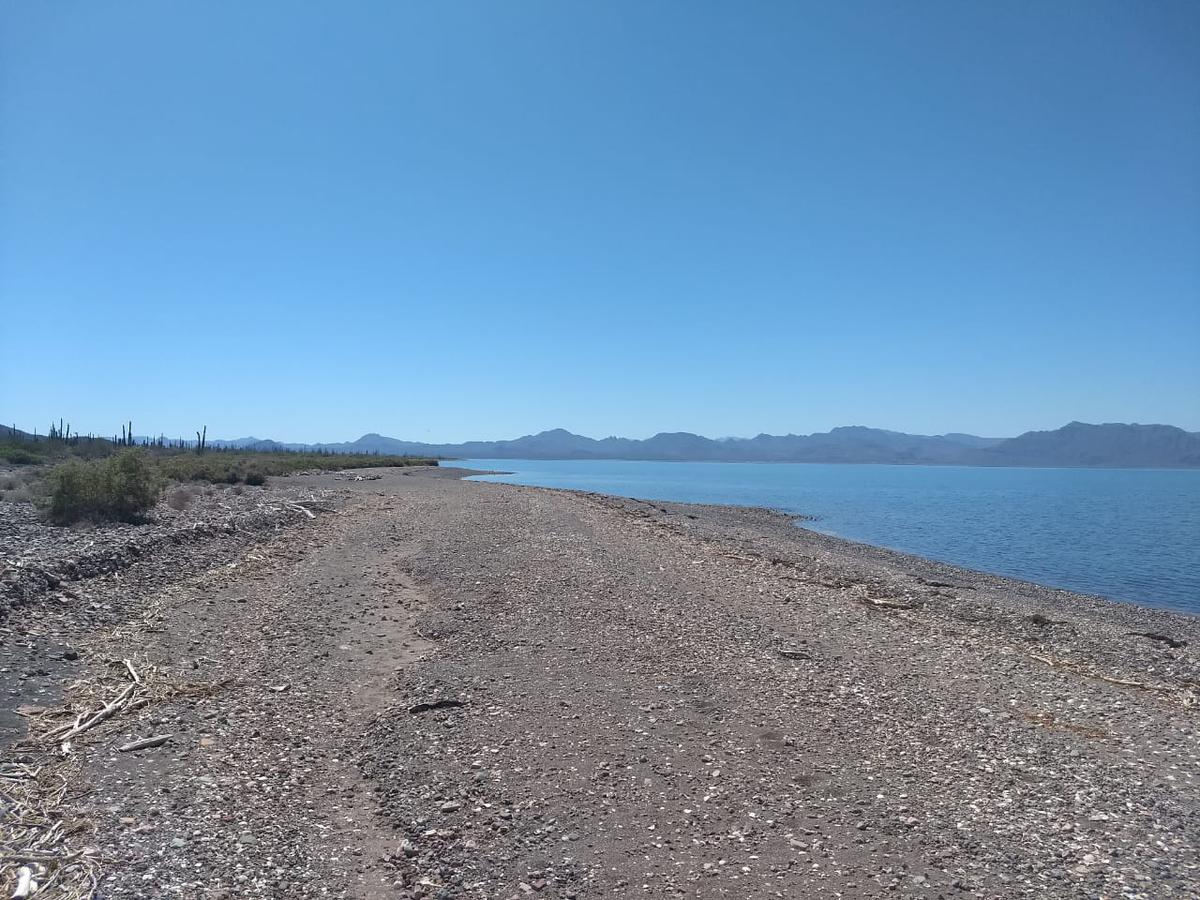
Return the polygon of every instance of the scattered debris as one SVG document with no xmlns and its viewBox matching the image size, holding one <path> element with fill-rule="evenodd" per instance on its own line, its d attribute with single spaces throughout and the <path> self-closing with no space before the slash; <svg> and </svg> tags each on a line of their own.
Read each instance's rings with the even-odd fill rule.
<svg viewBox="0 0 1200 900">
<path fill-rule="evenodd" d="M 1158 693 L 1167 698 L 1173 699 L 1188 707 L 1198 703 L 1195 691 L 1161 683 L 1152 683 L 1112 676 L 1098 671 L 1093 667 L 1029 652 L 1028 657 L 1052 667 L 1060 669 L 1115 685 Z"/>
<path fill-rule="evenodd" d="M 68 752 L 69 741 L 112 716 L 128 704 L 142 685 L 141 679 L 131 660 L 125 658 L 123 662 L 131 679 L 131 683 L 125 688 L 111 701 L 90 716 L 80 714 L 72 725 L 61 726 L 48 732 L 46 737 L 55 739 L 62 744 L 64 753 Z"/>
<path fill-rule="evenodd" d="M 61 808 L 70 784 L 79 768 L 75 759 L 49 756 L 36 763 L 0 763 L 0 889 L 10 890 L 12 899 L 39 896 L 53 884 L 57 890 L 44 895 L 62 900 L 91 900 L 98 887 L 99 866 L 93 851 L 75 849 L 70 841 L 79 829 L 78 824 L 66 821 Z"/>
</svg>

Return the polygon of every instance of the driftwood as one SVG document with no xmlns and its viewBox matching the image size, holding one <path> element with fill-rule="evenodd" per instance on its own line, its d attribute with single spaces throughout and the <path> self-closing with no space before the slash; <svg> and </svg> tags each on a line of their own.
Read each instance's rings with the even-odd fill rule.
<svg viewBox="0 0 1200 900">
<path fill-rule="evenodd" d="M 87 719 L 80 718 L 62 734 L 60 740 L 66 742 L 110 717 L 124 706 L 137 688 L 138 684 L 130 684 L 116 698 L 100 710 Z M 51 732 L 51 736 L 57 735 L 61 729 Z"/>
<path fill-rule="evenodd" d="M 1144 690 L 1171 693 L 1175 690 L 1169 686 L 1152 684 L 1133 680 L 1117 678 L 1100 673 L 1080 664 L 1062 660 L 1056 660 L 1050 657 L 1029 652 L 1028 657 L 1052 667 L 1076 673 L 1082 676 L 1099 680 L 1116 685 L 1130 687 Z"/>
<path fill-rule="evenodd" d="M 49 733 L 49 737 L 56 737 L 65 744 L 78 735 L 112 716 L 129 702 L 135 691 L 142 686 L 141 678 L 129 659 L 123 661 L 133 683 L 126 686 L 117 697 L 91 716 L 86 718 L 82 714 L 78 717 L 73 725 L 59 727 Z"/>
<path fill-rule="evenodd" d="M 157 747 L 163 745 L 174 736 L 171 734 L 165 734 L 132 741 L 117 748 L 119 752 L 130 752 Z"/>
<path fill-rule="evenodd" d="M 37 882 L 34 881 L 33 870 L 28 866 L 23 866 L 18 869 L 18 882 L 15 890 L 12 896 L 13 900 L 20 900 L 31 896 L 38 888 Z"/>
</svg>

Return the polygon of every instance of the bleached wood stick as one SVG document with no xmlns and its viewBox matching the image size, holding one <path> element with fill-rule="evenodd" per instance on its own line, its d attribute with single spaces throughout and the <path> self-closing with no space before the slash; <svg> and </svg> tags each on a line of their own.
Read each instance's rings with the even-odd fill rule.
<svg viewBox="0 0 1200 900">
<path fill-rule="evenodd" d="M 288 503 L 287 506 L 304 513 L 310 518 L 315 519 L 316 517 L 313 512 L 297 503 Z"/>
<path fill-rule="evenodd" d="M 137 740 L 124 744 L 118 748 L 118 752 L 129 752 L 161 746 L 173 737 L 173 734 L 165 734 Z"/>
<path fill-rule="evenodd" d="M 15 890 L 12 896 L 13 900 L 19 900 L 30 897 L 37 888 L 36 884 L 33 880 L 33 870 L 28 866 L 23 866 L 18 869 L 18 882 Z"/>
<path fill-rule="evenodd" d="M 127 702 L 135 690 L 139 687 L 139 682 L 129 685 L 112 701 L 88 719 L 72 728 L 60 740 L 67 741 L 113 715 Z"/>
<path fill-rule="evenodd" d="M 125 658 L 123 662 L 131 678 L 133 683 L 127 686 L 117 698 L 101 710 L 93 717 L 85 721 L 82 713 L 77 717 L 73 725 L 62 725 L 48 733 L 49 738 L 67 732 L 60 740 L 66 741 L 112 715 L 127 700 L 134 689 L 141 685 L 141 679 L 131 660 Z"/>
</svg>

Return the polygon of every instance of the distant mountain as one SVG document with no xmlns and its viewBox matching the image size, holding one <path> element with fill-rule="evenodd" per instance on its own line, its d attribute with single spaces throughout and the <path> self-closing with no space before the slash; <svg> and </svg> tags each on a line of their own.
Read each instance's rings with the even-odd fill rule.
<svg viewBox="0 0 1200 900">
<path fill-rule="evenodd" d="M 1098 425 L 1073 422 L 1057 430 L 1028 432 L 1017 437 L 974 452 L 969 463 L 979 465 L 1091 467 L 1200 467 L 1200 434 L 1190 433 L 1173 426 L 1108 423 Z"/>
<path fill-rule="evenodd" d="M 406 441 L 370 432 L 352 442 L 321 444 L 285 443 L 253 437 L 210 441 L 210 446 L 263 450 L 299 450 L 494 459 L 634 459 L 638 460 L 912 464 L 988 466 L 1200 468 L 1200 435 L 1167 425 L 1112 424 L 1097 425 L 1074 422 L 1054 431 L 1032 431 L 1013 438 L 987 438 L 967 434 L 919 435 L 859 426 L 847 426 L 808 435 L 758 435 L 754 437 L 712 439 L 686 432 L 660 433 L 643 440 L 614 437 L 594 439 L 558 428 L 510 440 L 440 444 Z M 12 429 L 0 425 L 0 437 Z M 29 436 L 17 431 L 18 438 Z"/>
<path fill-rule="evenodd" d="M 344 452 L 370 452 L 466 458 L 513 459 L 629 459 L 667 461 L 721 461 L 919 464 L 991 466 L 1096 467 L 1200 467 L 1200 436 L 1172 426 L 1124 424 L 1091 425 L 1072 423 L 1056 431 L 1030 432 L 1015 438 L 987 438 L 967 434 L 917 435 L 860 426 L 843 426 L 824 433 L 712 439 L 686 432 L 660 433 L 643 440 L 612 437 L 595 439 L 556 429 L 511 440 L 439 444 L 405 441 L 370 433 L 351 443 L 308 445 L 312 448 Z"/>
<path fill-rule="evenodd" d="M 982 448 L 994 446 L 1002 442 L 1007 439 L 1001 438 L 989 438 L 961 433 L 948 433 L 941 436 L 948 441 L 972 448 Z"/>
</svg>

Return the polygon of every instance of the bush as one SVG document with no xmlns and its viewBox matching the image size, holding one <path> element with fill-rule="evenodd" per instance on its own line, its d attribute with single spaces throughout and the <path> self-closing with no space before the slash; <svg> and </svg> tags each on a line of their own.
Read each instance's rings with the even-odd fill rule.
<svg viewBox="0 0 1200 900">
<path fill-rule="evenodd" d="M 36 464 L 44 461 L 42 457 L 20 447 L 10 446 L 0 447 L 0 457 L 11 464 L 20 465 Z"/>
<path fill-rule="evenodd" d="M 140 451 L 125 450 L 109 458 L 90 462 L 70 461 L 55 468 L 50 474 L 50 515 L 55 522 L 68 523 L 82 519 L 135 521 L 156 502 L 160 488 L 159 478 Z"/>
<path fill-rule="evenodd" d="M 253 486 L 260 486 L 266 484 L 266 478 L 262 473 L 255 471 L 250 471 L 246 473 L 244 478 L 245 484 Z"/>
</svg>

